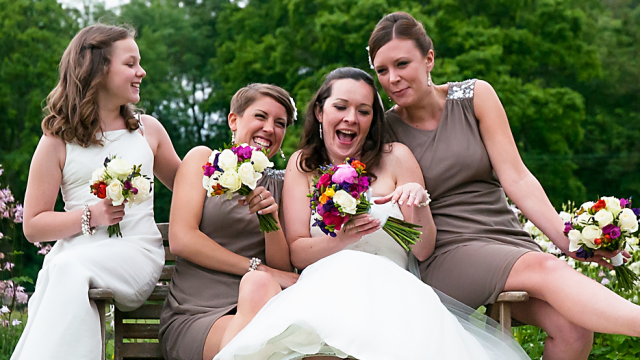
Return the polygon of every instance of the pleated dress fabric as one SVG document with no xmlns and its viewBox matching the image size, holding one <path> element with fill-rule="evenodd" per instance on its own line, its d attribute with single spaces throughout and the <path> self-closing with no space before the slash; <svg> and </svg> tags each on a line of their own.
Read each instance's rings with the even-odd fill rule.
<svg viewBox="0 0 640 360">
<path fill-rule="evenodd" d="M 420 264 L 422 280 L 435 288 L 473 308 L 492 303 L 503 290 L 511 268 L 520 256 L 530 251 L 540 251 L 539 247 L 522 228 L 516 216 L 508 205 L 504 191 L 495 173 L 480 133 L 473 103 L 475 79 L 457 83 L 449 83 L 448 94 L 441 119 L 436 129 L 432 130 L 417 129 L 404 122 L 393 109 L 386 112 L 386 119 L 396 140 L 408 146 L 412 151 L 421 166 L 426 186 L 432 198 L 430 206 L 437 229 L 437 237 L 433 255 Z"/>
<path fill-rule="evenodd" d="M 235 314 L 238 298 L 241 276 L 217 271 L 200 266 L 182 258 L 177 257 L 168 296 L 164 304 L 161 316 L 160 340 L 165 358 L 169 360 L 198 360 L 202 359 L 205 340 L 214 322 L 224 315 Z M 264 234 L 260 230 L 257 215 L 248 213 L 248 207 L 237 204 L 241 196 L 236 193 L 230 201 L 224 196 L 209 197 L 205 200 L 200 226 L 200 230 L 218 244 L 235 253 L 250 259 L 256 257 L 266 263 Z M 270 191 L 276 202 L 280 202 L 284 175 L 284 171 L 267 169 L 258 184 Z"/>
<path fill-rule="evenodd" d="M 164 254 L 161 235 L 156 226 L 154 218 L 152 191 L 150 199 L 139 205 L 125 206 L 125 215 L 120 224 L 123 237 L 108 237 L 107 226 L 99 226 L 95 235 L 87 236 L 80 233 L 57 241 L 50 252 L 45 256 L 43 267 L 39 272 L 34 293 L 28 303 L 28 320 L 24 331 L 12 355 L 11 360 L 74 359 L 101 359 L 101 337 L 98 310 L 94 303 L 88 299 L 89 288 L 107 288 L 113 290 L 116 306 L 123 311 L 132 310 L 140 306 L 147 299 L 158 280 L 164 264 Z M 116 130 L 103 133 L 104 146 L 92 145 L 86 148 L 73 144 L 66 144 L 66 159 L 62 174 L 61 190 L 66 211 L 75 211 L 100 201 L 89 189 L 92 172 L 102 164 L 107 156 L 115 155 L 137 165 L 142 164 L 141 173 L 153 179 L 154 154 L 140 131 Z"/>
</svg>

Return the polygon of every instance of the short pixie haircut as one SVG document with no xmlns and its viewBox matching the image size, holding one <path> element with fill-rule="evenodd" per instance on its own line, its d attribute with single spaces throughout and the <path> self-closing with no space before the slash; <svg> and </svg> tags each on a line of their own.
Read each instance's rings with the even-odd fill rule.
<svg viewBox="0 0 640 360">
<path fill-rule="evenodd" d="M 285 108 L 287 113 L 287 126 L 291 125 L 294 120 L 295 110 L 290 97 L 289 93 L 285 90 L 275 85 L 258 83 L 253 83 L 242 88 L 235 93 L 231 101 L 230 107 L 230 111 L 238 116 L 242 116 L 248 107 L 256 101 L 259 97 L 264 96 L 270 97 Z"/>
</svg>

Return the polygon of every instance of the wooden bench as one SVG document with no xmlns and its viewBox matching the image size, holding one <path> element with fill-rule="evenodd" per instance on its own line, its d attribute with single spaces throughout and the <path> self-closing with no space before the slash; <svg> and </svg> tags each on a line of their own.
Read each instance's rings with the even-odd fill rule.
<svg viewBox="0 0 640 360">
<path fill-rule="evenodd" d="M 158 337 L 160 327 L 159 319 L 163 303 L 168 294 L 169 285 L 157 285 L 146 302 L 138 309 L 128 312 L 123 312 L 115 308 L 114 313 L 114 360 L 135 359 L 163 359 Z M 107 304 L 113 301 L 113 292 L 108 289 L 89 289 L 89 299 L 95 302 L 99 312 L 100 318 L 102 341 L 102 360 L 106 358 L 106 319 L 105 308 Z M 170 281 L 174 268 L 175 256 L 169 251 L 168 234 L 168 223 L 161 223 L 157 225 L 161 233 L 165 251 L 165 264 L 160 278 L 161 282 L 166 283 Z"/>
<path fill-rule="evenodd" d="M 510 291 L 508 292 L 502 292 L 498 297 L 495 303 L 487 307 L 487 314 L 494 320 L 500 323 L 505 333 L 511 333 L 511 326 L 521 326 L 522 324 L 511 318 L 511 303 L 528 301 L 529 297 L 528 293 L 523 291 Z"/>
</svg>

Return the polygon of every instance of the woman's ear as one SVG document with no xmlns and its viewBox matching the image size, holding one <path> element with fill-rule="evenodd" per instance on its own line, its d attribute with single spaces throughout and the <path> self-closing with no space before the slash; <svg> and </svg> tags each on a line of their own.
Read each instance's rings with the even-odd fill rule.
<svg viewBox="0 0 640 360">
<path fill-rule="evenodd" d="M 317 120 L 321 123 L 322 123 L 322 109 L 316 104 L 314 108 L 314 112 Z"/>
<path fill-rule="evenodd" d="M 425 60 L 427 68 L 427 72 L 431 72 L 434 66 L 435 60 L 435 54 L 432 48 L 425 57 Z"/>
<path fill-rule="evenodd" d="M 231 112 L 228 116 L 228 125 L 232 132 L 236 132 L 237 130 L 237 125 L 238 117 L 235 113 Z"/>
</svg>

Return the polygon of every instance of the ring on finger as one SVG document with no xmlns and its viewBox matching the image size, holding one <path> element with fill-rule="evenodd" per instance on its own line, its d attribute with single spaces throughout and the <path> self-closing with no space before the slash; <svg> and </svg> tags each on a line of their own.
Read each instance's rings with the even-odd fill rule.
<svg viewBox="0 0 640 360">
<path fill-rule="evenodd" d="M 264 199 L 261 193 L 258 194 L 261 199 L 261 201 L 264 201 Z"/>
</svg>

